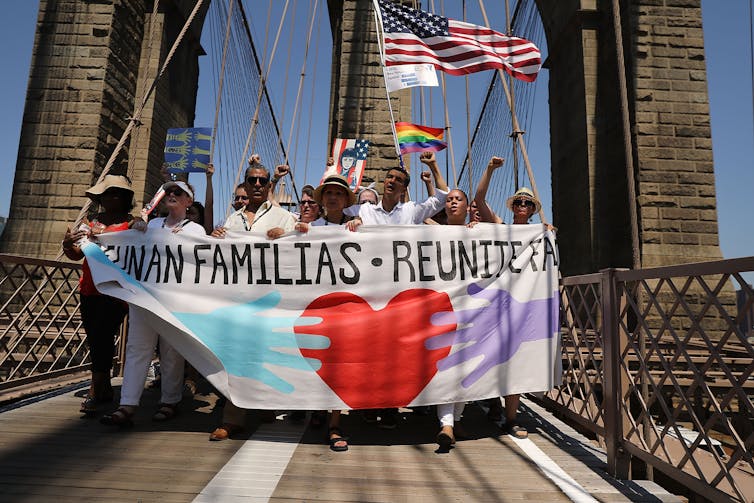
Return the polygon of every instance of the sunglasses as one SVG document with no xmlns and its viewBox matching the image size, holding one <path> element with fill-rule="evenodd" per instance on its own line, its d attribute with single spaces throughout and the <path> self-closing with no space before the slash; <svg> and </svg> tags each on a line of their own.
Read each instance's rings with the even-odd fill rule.
<svg viewBox="0 0 754 503">
<path fill-rule="evenodd" d="M 236 195 L 234 198 L 235 201 L 246 200 L 250 199 L 249 198 L 248 196 Z"/>
<path fill-rule="evenodd" d="M 269 178 L 267 177 L 255 176 L 249 176 L 246 180 L 247 184 L 252 185 L 252 186 L 257 184 L 258 182 L 261 186 L 265 186 L 269 183 Z"/>
<path fill-rule="evenodd" d="M 514 206 L 518 206 L 535 207 L 535 205 L 532 201 L 519 199 L 520 200 L 514 200 L 512 204 Z"/>
<path fill-rule="evenodd" d="M 177 197 L 179 197 L 185 194 L 186 194 L 185 191 L 177 187 L 171 187 L 165 191 L 166 195 L 174 195 Z"/>
<path fill-rule="evenodd" d="M 398 176 L 394 174 L 390 174 L 386 175 L 385 180 L 395 180 L 404 185 L 404 186 L 407 185 L 406 178 Z"/>
<path fill-rule="evenodd" d="M 300 206 L 312 205 L 318 205 L 318 203 L 316 201 L 312 200 L 305 200 L 307 201 L 302 201 L 300 202 Z"/>
</svg>

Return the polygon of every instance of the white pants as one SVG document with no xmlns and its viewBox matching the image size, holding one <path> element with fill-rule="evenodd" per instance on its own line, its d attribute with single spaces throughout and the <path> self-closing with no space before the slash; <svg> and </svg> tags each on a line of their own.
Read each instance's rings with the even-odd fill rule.
<svg viewBox="0 0 754 503">
<path fill-rule="evenodd" d="M 144 387 L 148 370 L 158 339 L 160 347 L 161 393 L 161 403 L 174 404 L 179 403 L 182 397 L 184 366 L 184 358 L 162 337 L 147 323 L 140 309 L 129 306 L 129 323 L 124 374 L 121 391 L 120 405 L 138 406 Z"/>
<path fill-rule="evenodd" d="M 441 424 L 441 426 L 449 426 L 453 427 L 456 422 L 460 421 L 465 406 L 465 402 L 457 402 L 455 403 L 437 404 L 437 414 Z"/>
</svg>

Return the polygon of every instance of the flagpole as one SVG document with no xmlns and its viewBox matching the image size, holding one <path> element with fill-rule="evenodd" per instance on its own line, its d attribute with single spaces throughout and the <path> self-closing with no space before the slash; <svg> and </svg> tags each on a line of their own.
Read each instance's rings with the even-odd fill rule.
<svg viewBox="0 0 754 503">
<path fill-rule="evenodd" d="M 377 0 L 373 0 L 373 4 L 374 10 L 377 35 L 377 39 L 381 63 L 382 67 L 383 79 L 387 100 L 391 120 L 390 124 L 394 142 L 394 146 L 399 159 L 400 166 L 405 170 L 405 166 L 398 142 L 397 133 L 395 125 L 395 120 L 390 98 L 390 93 L 387 88 L 386 76 L 385 72 L 386 70 L 384 54 L 384 47 L 382 37 L 382 23 L 379 6 Z"/>
<path fill-rule="evenodd" d="M 517 142 L 518 137 L 524 133 L 517 128 L 514 128 L 509 136 L 514 140 L 512 155 L 514 175 L 514 184 L 515 190 L 519 190 L 519 164 Z M 516 115 L 515 106 L 515 88 L 513 78 L 512 76 L 508 75 L 511 96 L 510 109 L 512 115 Z M 511 26 L 509 0 L 505 0 L 506 20 L 506 34 L 511 37 Z"/>
<path fill-rule="evenodd" d="M 530 182 L 532 191 L 537 199 L 542 200 L 539 196 L 527 151 L 522 135 L 517 135 L 517 140 L 527 172 L 528 177 Z M 505 93 L 508 104 L 511 109 L 512 121 L 512 127 L 514 131 L 518 131 L 519 127 L 518 120 L 516 115 L 512 108 L 512 99 L 509 87 L 502 69 L 498 69 L 497 71 Z M 485 25 L 489 30 L 490 24 L 482 0 L 479 0 L 480 9 L 485 21 Z M 548 223 L 545 216 L 543 209 L 540 208 L 538 215 L 543 223 Z"/>
</svg>

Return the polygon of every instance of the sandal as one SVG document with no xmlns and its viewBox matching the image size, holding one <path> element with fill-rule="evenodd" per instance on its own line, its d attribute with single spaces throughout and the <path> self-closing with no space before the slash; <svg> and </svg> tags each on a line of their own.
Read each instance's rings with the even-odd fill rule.
<svg viewBox="0 0 754 503">
<path fill-rule="evenodd" d="M 161 422 L 169 420 L 175 417 L 178 413 L 178 404 L 172 404 L 160 403 L 157 410 L 152 417 L 153 421 Z"/>
<path fill-rule="evenodd" d="M 87 395 L 84 401 L 82 401 L 80 408 L 80 413 L 84 414 L 89 417 L 93 416 L 97 411 L 97 407 L 98 401 L 95 397 L 91 395 Z"/>
<path fill-rule="evenodd" d="M 104 415 L 100 420 L 100 423 L 107 425 L 113 425 L 121 427 L 133 427 L 133 418 L 136 412 L 127 410 L 123 407 L 120 407 L 109 414 Z"/>
<path fill-rule="evenodd" d="M 212 441 L 219 441 L 226 440 L 233 435 L 241 432 L 244 430 L 243 426 L 237 425 L 230 423 L 223 423 L 220 427 L 216 428 L 210 435 L 209 440 Z"/>
<path fill-rule="evenodd" d="M 344 436 L 342 432 L 339 427 L 330 427 L 328 432 L 327 439 L 331 450 L 335 452 L 344 452 L 348 450 L 348 437 Z"/>
<path fill-rule="evenodd" d="M 528 438 L 528 431 L 516 421 L 509 422 L 504 425 L 506 433 L 518 439 L 524 439 Z"/>
<path fill-rule="evenodd" d="M 456 443 L 454 432 L 454 427 L 450 426 L 442 426 L 440 431 L 436 437 L 436 441 L 440 447 L 440 449 L 447 450 L 454 444 Z"/>
</svg>

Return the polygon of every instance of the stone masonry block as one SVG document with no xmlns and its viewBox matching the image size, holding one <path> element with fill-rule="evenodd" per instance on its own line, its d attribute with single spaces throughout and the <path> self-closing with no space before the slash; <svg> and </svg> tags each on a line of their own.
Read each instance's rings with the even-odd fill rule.
<svg viewBox="0 0 754 503">
<path fill-rule="evenodd" d="M 671 208 L 678 207 L 678 203 L 675 198 L 662 195 L 644 195 L 644 188 L 647 184 L 642 184 L 642 195 L 638 196 L 637 200 L 640 206 L 645 207 L 652 207 Z"/>
<path fill-rule="evenodd" d="M 677 152 L 677 159 L 690 160 L 712 161 L 712 151 L 705 149 L 678 149 Z"/>
<path fill-rule="evenodd" d="M 677 221 L 673 220 L 659 219 L 642 219 L 642 228 L 648 231 L 659 232 L 677 232 L 681 230 L 681 223 Z"/>
<path fill-rule="evenodd" d="M 699 137 L 710 138 L 710 128 L 703 126 L 681 126 L 676 128 L 676 135 L 684 137 Z"/>
<path fill-rule="evenodd" d="M 714 234 L 702 234 L 700 237 L 700 241 L 702 245 L 713 246 L 719 246 L 719 238 L 716 230 Z"/>
<path fill-rule="evenodd" d="M 672 183 L 676 183 L 680 174 L 674 173 L 650 170 L 641 170 L 638 177 L 640 182 L 653 182 Z"/>
<path fill-rule="evenodd" d="M 639 206 L 639 210 L 642 220 L 646 219 L 659 218 L 659 208 L 655 207 L 647 207 Z"/>
<path fill-rule="evenodd" d="M 661 147 L 680 148 L 694 148 L 694 140 L 690 138 L 669 137 L 661 136 L 656 137 L 657 146 Z"/>
<path fill-rule="evenodd" d="M 688 208 L 661 208 L 660 212 L 661 218 L 665 219 L 688 220 L 699 220 L 700 215 L 699 211 L 694 209 Z"/>
<path fill-rule="evenodd" d="M 700 233 L 706 233 L 708 234 L 717 233 L 718 229 L 717 223 L 711 222 L 695 222 L 683 221 L 680 226 L 683 232 Z"/>
<path fill-rule="evenodd" d="M 680 206 L 683 208 L 688 208 L 708 210 L 716 208 L 715 199 L 713 198 L 705 197 L 685 196 L 680 198 Z"/>
<path fill-rule="evenodd" d="M 660 194 L 664 196 L 697 196 L 697 188 L 692 185 L 663 185 L 660 190 Z"/>
</svg>

